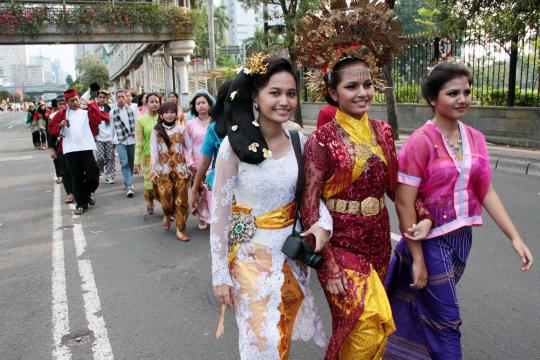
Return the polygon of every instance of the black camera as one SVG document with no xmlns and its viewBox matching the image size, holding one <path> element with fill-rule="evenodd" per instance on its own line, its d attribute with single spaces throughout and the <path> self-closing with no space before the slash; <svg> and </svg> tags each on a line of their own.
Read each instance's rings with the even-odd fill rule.
<svg viewBox="0 0 540 360">
<path fill-rule="evenodd" d="M 310 246 L 298 233 L 294 233 L 288 236 L 282 247 L 282 252 L 289 257 L 296 260 L 297 259 L 301 261 L 308 266 L 317 269 L 322 265 L 324 260 L 322 255 L 312 251 Z"/>
</svg>

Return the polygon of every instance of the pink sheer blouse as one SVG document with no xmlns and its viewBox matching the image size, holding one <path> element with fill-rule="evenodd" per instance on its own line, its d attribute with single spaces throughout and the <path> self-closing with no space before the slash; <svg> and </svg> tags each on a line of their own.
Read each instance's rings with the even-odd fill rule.
<svg viewBox="0 0 540 360">
<path fill-rule="evenodd" d="M 418 197 L 424 200 L 435 221 L 428 238 L 432 238 L 443 235 L 465 226 L 480 226 L 482 222 L 482 204 L 491 183 L 491 167 L 485 139 L 482 133 L 460 122 L 459 127 L 462 139 L 462 157 L 460 161 L 435 124 L 430 119 L 421 128 L 417 129 L 405 143 L 399 153 L 398 160 L 398 182 L 419 188 Z"/>
</svg>

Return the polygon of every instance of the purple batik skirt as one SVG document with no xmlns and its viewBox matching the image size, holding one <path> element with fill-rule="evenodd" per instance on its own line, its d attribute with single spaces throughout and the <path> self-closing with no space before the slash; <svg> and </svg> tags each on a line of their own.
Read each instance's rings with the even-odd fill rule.
<svg viewBox="0 0 540 360">
<path fill-rule="evenodd" d="M 400 240 L 396 247 L 390 264 L 385 283 L 392 310 L 393 317 L 397 330 L 388 340 L 387 349 L 384 359 L 415 360 L 457 360 L 462 358 L 460 336 L 460 328 L 461 322 L 459 306 L 456 290 L 457 283 L 463 273 L 472 243 L 472 232 L 471 227 L 464 227 L 438 237 L 422 241 L 422 247 L 428 275 L 428 284 L 424 289 L 418 290 L 409 287 L 412 282 L 412 259 L 404 238 Z"/>
</svg>

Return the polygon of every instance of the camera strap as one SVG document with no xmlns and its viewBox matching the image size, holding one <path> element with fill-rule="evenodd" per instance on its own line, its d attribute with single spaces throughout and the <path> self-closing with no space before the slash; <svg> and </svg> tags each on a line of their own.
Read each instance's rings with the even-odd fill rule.
<svg viewBox="0 0 540 360">
<path fill-rule="evenodd" d="M 303 193 L 304 187 L 305 178 L 303 158 L 301 147 L 299 132 L 295 130 L 289 131 L 291 138 L 291 140 L 298 166 L 298 174 L 295 195 L 296 208 L 295 217 L 295 221 L 293 227 L 293 235 L 296 231 L 296 225 L 299 219 L 300 207 L 301 198 Z"/>
</svg>

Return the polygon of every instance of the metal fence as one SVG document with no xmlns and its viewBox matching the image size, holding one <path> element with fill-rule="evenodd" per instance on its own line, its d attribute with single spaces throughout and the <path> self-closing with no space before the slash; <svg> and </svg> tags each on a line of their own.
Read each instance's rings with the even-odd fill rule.
<svg viewBox="0 0 540 360">
<path fill-rule="evenodd" d="M 474 104 L 488 106 L 509 106 L 509 81 L 511 77 L 510 54 L 510 42 L 501 43 L 487 37 L 474 36 L 470 34 L 449 36 L 438 36 L 431 34 L 421 33 L 405 36 L 405 50 L 400 56 L 394 59 L 393 68 L 393 75 L 395 86 L 396 100 L 400 103 L 424 103 L 420 89 L 422 81 L 426 77 L 428 70 L 441 55 L 441 52 L 446 54 L 453 60 L 460 61 L 469 67 L 473 75 L 472 100 Z M 515 71 L 515 93 L 513 105 L 518 106 L 540 106 L 540 36 L 538 31 L 533 31 L 525 38 L 518 41 Z M 305 78 L 302 78 L 302 91 L 301 95 L 304 101 L 322 101 L 305 86 Z M 378 93 L 375 99 L 375 103 L 385 103 L 384 94 Z"/>
<path fill-rule="evenodd" d="M 428 34 L 416 34 L 406 36 L 406 44 L 405 51 L 394 62 L 393 74 L 397 101 L 403 103 L 419 103 L 423 101 L 420 92 L 420 86 L 434 60 L 440 57 L 441 51 L 452 58 L 465 64 L 471 69 L 473 75 L 472 100 L 476 105 L 509 106 L 509 85 L 512 75 L 510 63 L 510 42 L 499 42 L 486 36 L 481 37 L 468 34 L 441 37 Z M 540 69 L 540 37 L 537 31 L 533 31 L 526 37 L 517 41 L 517 62 L 515 68 L 515 96 L 513 106 L 540 106 L 540 85 L 539 81 Z"/>
</svg>

